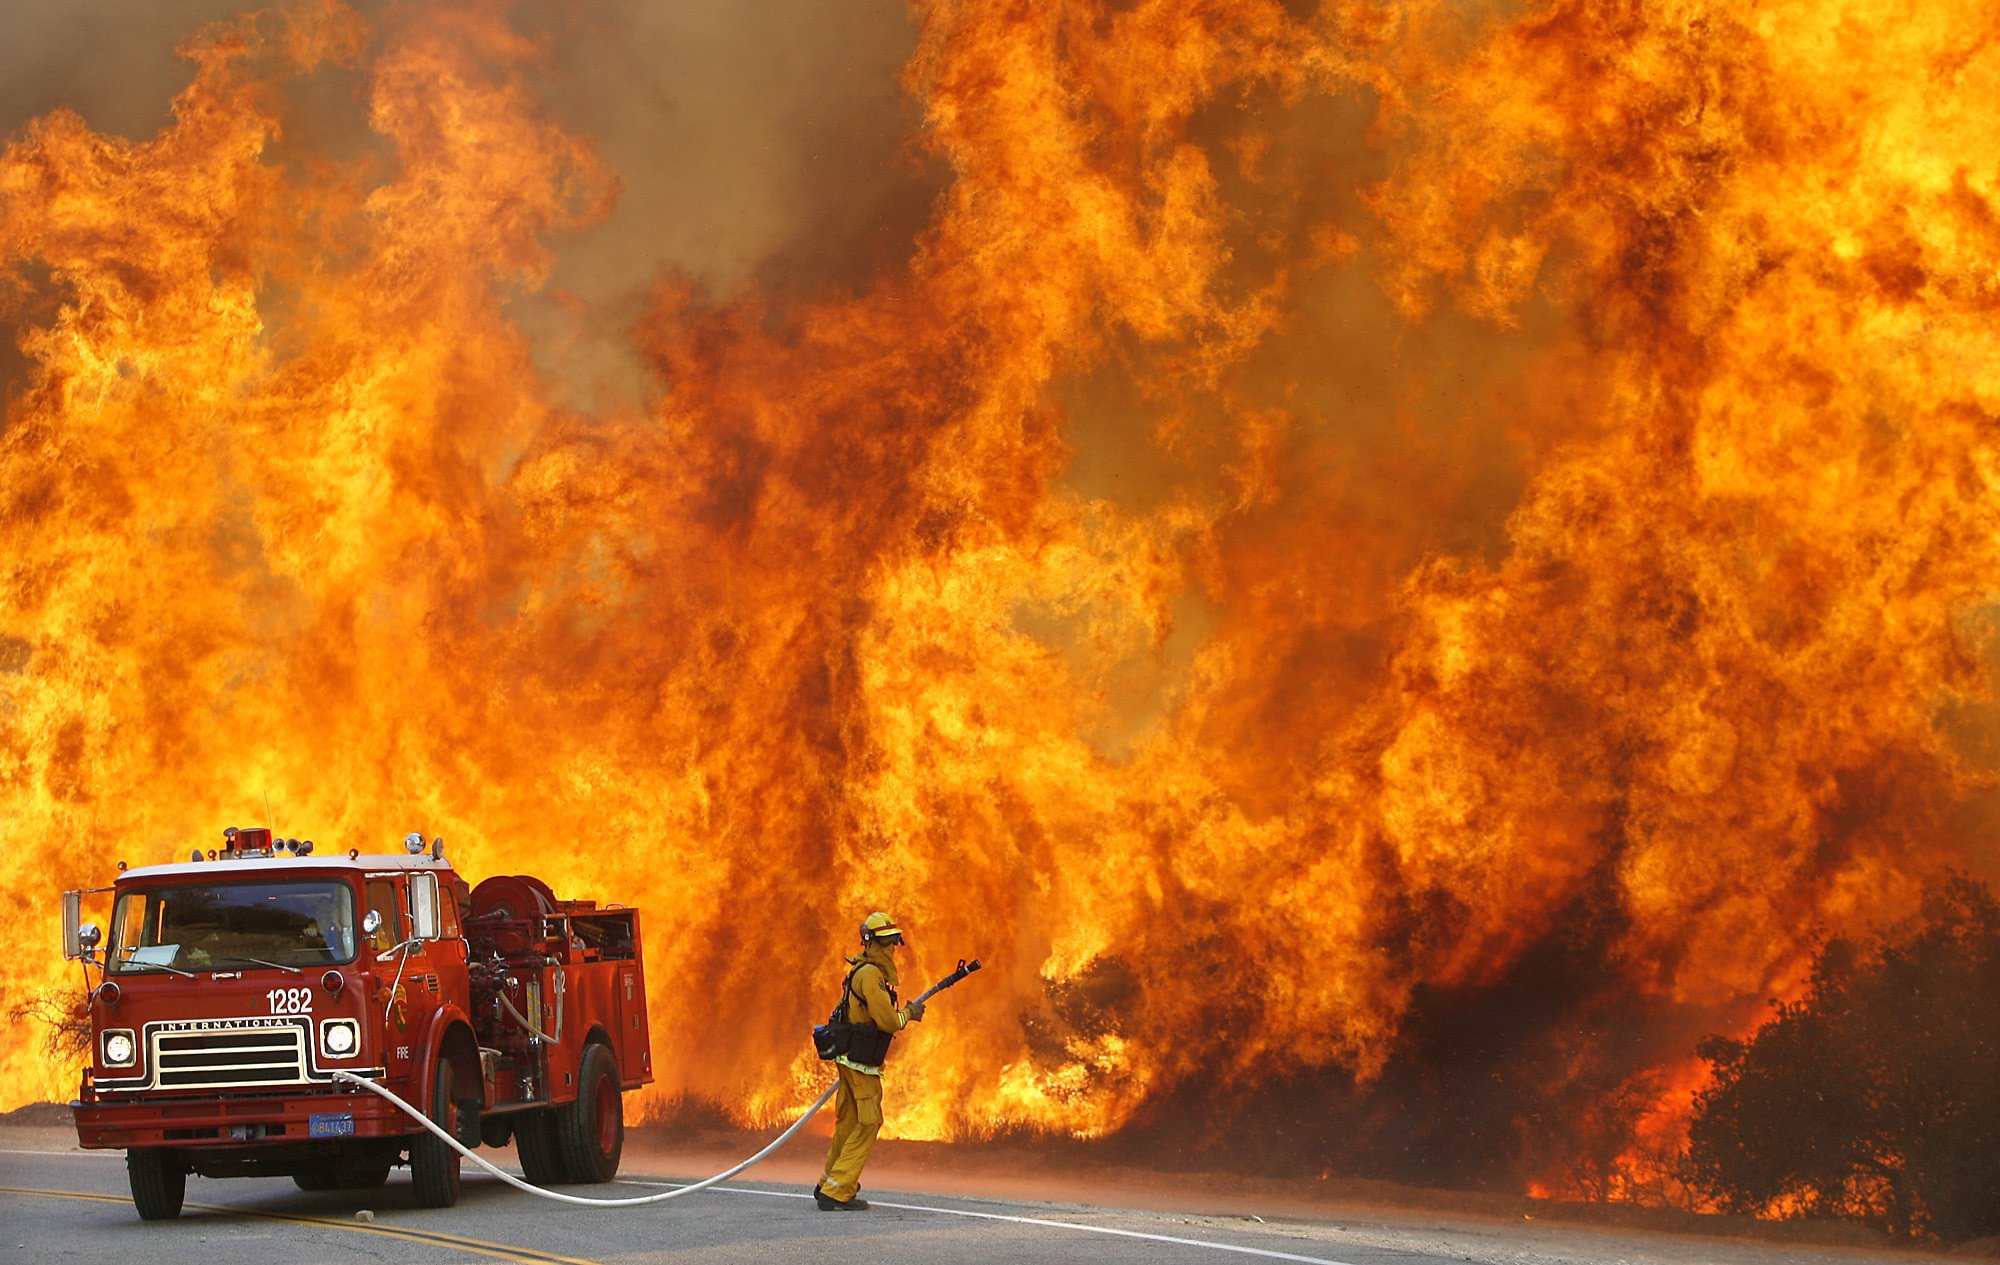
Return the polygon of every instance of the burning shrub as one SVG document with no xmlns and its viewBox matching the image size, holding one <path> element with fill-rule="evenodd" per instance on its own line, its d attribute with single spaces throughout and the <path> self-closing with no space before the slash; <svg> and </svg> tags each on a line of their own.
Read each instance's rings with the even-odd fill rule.
<svg viewBox="0 0 2000 1265">
<path fill-rule="evenodd" d="M 89 1055 L 91 1038 L 90 1022 L 84 992 L 73 987 L 57 986 L 36 991 L 9 1009 L 8 1017 L 17 1028 L 32 1022 L 41 1028 L 41 1050 L 46 1059 L 56 1062 L 78 1062 Z"/>
<path fill-rule="evenodd" d="M 1996 1041 L 1995 1003 L 2000 996 L 2000 904 L 1989 889 L 1961 877 L 1929 892 L 1921 914 L 1871 946 L 1835 939 L 1817 954 L 1808 996 L 1785 1006 L 1748 1041 L 1711 1038 L 1698 1052 L 1714 1066 L 1715 1084 L 1697 1099 L 1688 1157 L 1691 1178 L 1720 1204 L 1737 1212 L 1860 1216 L 1893 1230 L 1956 1240 L 2000 1232 L 2000 1041 Z"/>
</svg>

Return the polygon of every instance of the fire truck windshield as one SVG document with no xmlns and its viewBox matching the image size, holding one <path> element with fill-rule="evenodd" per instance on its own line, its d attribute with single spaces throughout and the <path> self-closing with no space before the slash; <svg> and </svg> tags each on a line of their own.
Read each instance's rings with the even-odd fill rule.
<svg viewBox="0 0 2000 1265">
<path fill-rule="evenodd" d="M 356 949 L 355 899 L 351 887 L 337 880 L 186 885 L 133 890 L 121 894 L 115 904 L 107 962 L 111 974 L 126 974 L 156 970 L 177 973 L 268 967 L 295 969 L 353 960 Z"/>
</svg>

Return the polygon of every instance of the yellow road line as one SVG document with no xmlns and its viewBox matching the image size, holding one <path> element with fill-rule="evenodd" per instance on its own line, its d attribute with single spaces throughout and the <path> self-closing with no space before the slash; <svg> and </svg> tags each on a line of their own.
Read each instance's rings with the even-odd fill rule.
<svg viewBox="0 0 2000 1265">
<path fill-rule="evenodd" d="M 501 1244 L 435 1231 L 357 1222 L 332 1218 L 268 1212 L 228 1206 L 189 1202 L 184 1207 L 204 1211 L 391 1237 L 519 1262 L 523 1265 L 598 1265 L 594 1262 L 512 1245 Z M 96 1193 L 25 1188 L 0 1187 L 0 1193 L 18 1195 L 129 1205 L 130 1199 Z"/>
</svg>

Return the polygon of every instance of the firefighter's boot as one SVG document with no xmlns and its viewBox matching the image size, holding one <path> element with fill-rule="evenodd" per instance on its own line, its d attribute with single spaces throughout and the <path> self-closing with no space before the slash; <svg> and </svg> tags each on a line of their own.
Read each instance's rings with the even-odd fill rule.
<svg viewBox="0 0 2000 1265">
<path fill-rule="evenodd" d="M 815 1186 L 814 1196 L 818 1209 L 822 1211 L 864 1211 L 869 1209 L 869 1203 L 857 1195 L 845 1201 L 836 1200 L 828 1196 L 822 1186 Z"/>
</svg>

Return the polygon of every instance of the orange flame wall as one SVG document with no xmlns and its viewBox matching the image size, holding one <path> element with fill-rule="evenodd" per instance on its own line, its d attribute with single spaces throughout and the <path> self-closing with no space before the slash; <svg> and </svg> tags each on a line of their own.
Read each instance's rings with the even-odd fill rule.
<svg viewBox="0 0 2000 1265">
<path fill-rule="evenodd" d="M 1730 1022 L 1793 981 L 1811 933 L 1904 913 L 1920 881 L 1948 866 L 1993 867 L 1988 667 L 1996 557 L 1999 20 L 1990 5 L 1664 3 L 920 4 L 904 86 L 922 113 L 912 150 L 940 173 L 925 228 L 874 275 L 806 297 L 750 286 L 718 298 L 666 268 L 634 333 L 655 387 L 644 407 L 576 407 L 523 311 L 574 234 L 611 212 L 620 174 L 544 104 L 553 46 L 527 6 L 305 4 L 211 27 L 186 46 L 198 72 L 158 136 L 126 142 L 59 111 L 23 125 L 0 158 L 0 301 L 20 350 L 0 439 L 0 891 L 36 915 L 0 967 L 0 1004 L 59 981 L 53 895 L 260 821 L 329 846 L 382 848 L 413 827 L 443 834 L 468 872 L 534 871 L 568 894 L 645 906 L 659 1083 L 770 1121 L 818 1074 L 802 1052 L 861 914 L 887 906 L 913 929 L 912 985 L 977 954 L 992 968 L 945 1000 L 901 1055 L 894 1131 L 937 1138 L 1021 1125 L 1098 1136 L 1193 1077 L 1376 1076 L 1395 1064 L 1420 998 L 1492 987 L 1590 914 L 1594 997 Z M 333 81 L 365 102 L 367 144 L 320 145 L 306 88 Z M 20 1036 L 0 1053 L 0 1108 L 71 1091 Z M 1629 1056 L 1632 1069 L 1685 1060 L 1685 1042 Z"/>
</svg>

